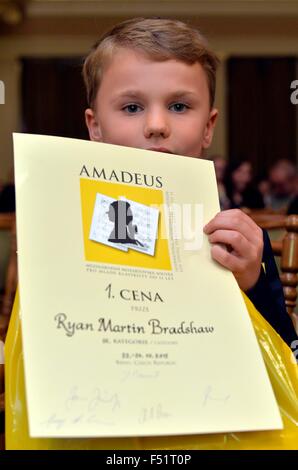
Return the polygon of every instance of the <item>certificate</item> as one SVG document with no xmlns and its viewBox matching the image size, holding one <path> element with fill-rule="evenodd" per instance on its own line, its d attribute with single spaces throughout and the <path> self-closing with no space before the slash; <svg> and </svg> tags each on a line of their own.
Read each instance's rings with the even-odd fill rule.
<svg viewBox="0 0 298 470">
<path fill-rule="evenodd" d="M 151 436 L 279 429 L 282 423 L 253 329 L 240 292 L 233 275 L 211 259 L 209 242 L 202 228 L 219 210 L 213 162 L 191 158 L 80 140 L 21 134 L 14 134 L 20 294 L 27 402 L 30 433 L 31 437 Z"/>
</svg>

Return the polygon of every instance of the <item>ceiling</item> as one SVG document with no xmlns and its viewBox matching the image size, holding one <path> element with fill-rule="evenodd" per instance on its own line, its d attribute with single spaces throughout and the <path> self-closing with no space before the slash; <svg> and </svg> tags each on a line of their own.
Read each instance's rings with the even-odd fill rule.
<svg viewBox="0 0 298 470">
<path fill-rule="evenodd" d="M 273 16 L 280 15 L 293 15 L 298 16 L 298 0 L 0 0 L 0 17 L 13 21 L 17 21 L 18 13 L 24 14 L 25 11 L 27 17 L 60 16 L 73 16 L 116 15 L 123 14 L 128 15 L 151 14 L 162 15 L 171 13 L 173 15 L 181 14 L 186 15 L 201 14 L 210 16 L 213 15 L 269 15 Z"/>
<path fill-rule="evenodd" d="M 247 17 L 271 18 L 277 21 L 286 17 L 293 21 L 298 21 L 298 0 L 0 0 L 0 32 L 13 31 L 25 24 L 25 20 L 40 21 L 47 19 L 53 21 L 65 18 L 73 18 L 77 21 L 103 17 L 121 17 L 154 15 L 161 16 L 179 16 L 185 18 L 199 15 L 208 18 L 217 18 L 219 22 L 221 18 L 241 18 L 244 22 Z"/>
</svg>

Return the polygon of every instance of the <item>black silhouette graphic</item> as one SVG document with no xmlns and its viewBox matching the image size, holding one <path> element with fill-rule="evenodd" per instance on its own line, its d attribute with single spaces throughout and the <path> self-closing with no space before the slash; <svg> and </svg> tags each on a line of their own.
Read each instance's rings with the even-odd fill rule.
<svg viewBox="0 0 298 470">
<path fill-rule="evenodd" d="M 121 201 L 115 201 L 110 204 L 109 209 L 107 213 L 110 221 L 114 223 L 114 227 L 109 237 L 108 241 L 114 243 L 127 244 L 131 244 L 138 245 L 142 247 L 144 246 L 140 241 L 135 238 L 135 236 L 138 232 L 137 225 L 132 224 L 133 219 L 133 215 L 130 204 L 128 202 L 119 200 Z"/>
</svg>

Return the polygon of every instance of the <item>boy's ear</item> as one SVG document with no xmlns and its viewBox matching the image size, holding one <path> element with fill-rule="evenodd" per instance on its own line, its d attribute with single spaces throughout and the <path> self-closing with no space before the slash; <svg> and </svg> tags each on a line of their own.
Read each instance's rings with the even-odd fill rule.
<svg viewBox="0 0 298 470">
<path fill-rule="evenodd" d="M 96 118 L 94 111 L 90 108 L 89 108 L 85 110 L 85 121 L 89 132 L 89 136 L 91 141 L 102 141 L 102 135 L 99 124 Z"/>
<path fill-rule="evenodd" d="M 218 115 L 218 110 L 214 108 L 212 108 L 209 115 L 208 121 L 205 128 L 202 146 L 204 147 L 202 148 L 208 148 L 211 144 L 213 136 L 215 126 Z"/>
</svg>

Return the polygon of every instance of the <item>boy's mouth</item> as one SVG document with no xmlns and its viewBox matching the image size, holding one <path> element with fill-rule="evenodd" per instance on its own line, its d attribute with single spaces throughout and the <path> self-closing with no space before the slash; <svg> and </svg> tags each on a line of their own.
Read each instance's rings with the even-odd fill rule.
<svg viewBox="0 0 298 470">
<path fill-rule="evenodd" d="M 159 152 L 172 154 L 173 152 L 172 153 L 169 149 L 161 147 L 157 148 L 159 147 L 154 147 L 150 148 L 147 150 Z"/>
</svg>

